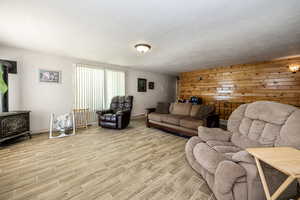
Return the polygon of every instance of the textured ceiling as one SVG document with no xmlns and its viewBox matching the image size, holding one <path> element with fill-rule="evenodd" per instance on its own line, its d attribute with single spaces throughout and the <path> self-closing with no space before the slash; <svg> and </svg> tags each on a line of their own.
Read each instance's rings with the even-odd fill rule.
<svg viewBox="0 0 300 200">
<path fill-rule="evenodd" d="M 178 0 L 130 0 L 126 1 L 114 0 L 23 0 L 0 0 L 0 44 L 47 52 L 68 56 L 124 66 L 140 69 L 174 74 L 180 72 L 202 68 L 272 59 L 292 55 L 300 54 L 300 0 Z M 132 46 L 139 42 L 152 44 L 152 51 L 144 55 L 139 55 Z"/>
</svg>

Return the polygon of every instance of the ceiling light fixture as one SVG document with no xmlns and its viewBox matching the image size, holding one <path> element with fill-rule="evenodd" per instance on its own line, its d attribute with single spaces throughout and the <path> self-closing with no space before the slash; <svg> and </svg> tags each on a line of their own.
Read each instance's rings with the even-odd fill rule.
<svg viewBox="0 0 300 200">
<path fill-rule="evenodd" d="M 296 64 L 293 65 L 289 65 L 289 70 L 293 73 L 297 73 L 295 72 L 299 71 L 300 67 L 300 65 L 294 65 Z"/>
<path fill-rule="evenodd" d="M 147 52 L 151 49 L 151 46 L 147 44 L 137 44 L 134 46 L 138 52 L 143 54 Z"/>
</svg>

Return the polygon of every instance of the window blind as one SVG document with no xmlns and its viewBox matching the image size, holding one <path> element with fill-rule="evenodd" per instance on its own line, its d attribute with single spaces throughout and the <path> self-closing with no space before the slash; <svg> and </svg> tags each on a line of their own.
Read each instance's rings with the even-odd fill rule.
<svg viewBox="0 0 300 200">
<path fill-rule="evenodd" d="M 88 118 L 89 123 L 97 121 L 96 112 L 98 110 L 108 109 L 112 98 L 118 95 L 125 95 L 125 72 L 121 71 L 105 69 L 103 68 L 91 66 L 89 65 L 77 64 L 75 71 L 75 98 L 74 109 L 89 109 Z"/>
<path fill-rule="evenodd" d="M 106 108 L 109 108 L 111 101 L 114 96 L 121 96 L 125 95 L 125 73 L 121 71 L 107 70 L 106 71 L 106 83 L 107 88 L 106 97 Z"/>
</svg>

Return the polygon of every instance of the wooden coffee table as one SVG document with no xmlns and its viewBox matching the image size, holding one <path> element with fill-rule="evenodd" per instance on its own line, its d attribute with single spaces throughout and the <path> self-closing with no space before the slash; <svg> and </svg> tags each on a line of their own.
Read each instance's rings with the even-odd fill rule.
<svg viewBox="0 0 300 200">
<path fill-rule="evenodd" d="M 258 170 L 260 176 L 267 200 L 276 200 L 295 179 L 300 178 L 300 151 L 294 148 L 288 147 L 272 147 L 268 148 L 250 148 L 246 149 L 250 154 L 254 156 Z M 268 186 L 265 177 L 260 161 L 264 162 L 276 169 L 287 175 L 288 177 L 282 184 L 274 193 L 273 195 L 270 194 Z M 300 198 L 297 199 L 300 200 Z"/>
</svg>

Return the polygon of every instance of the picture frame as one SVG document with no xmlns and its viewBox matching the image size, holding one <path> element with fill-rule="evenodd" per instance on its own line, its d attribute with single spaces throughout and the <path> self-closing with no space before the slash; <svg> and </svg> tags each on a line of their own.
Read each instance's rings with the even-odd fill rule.
<svg viewBox="0 0 300 200">
<path fill-rule="evenodd" d="M 39 72 L 39 82 L 50 83 L 61 83 L 61 71 L 49 70 L 40 69 Z"/>
<path fill-rule="evenodd" d="M 140 92 L 146 92 L 147 90 L 147 79 L 139 78 L 138 77 L 137 87 L 137 91 Z"/>
<path fill-rule="evenodd" d="M 152 90 L 154 89 L 154 82 L 148 82 L 148 88 Z"/>
</svg>

